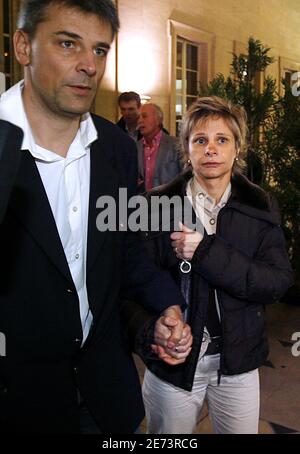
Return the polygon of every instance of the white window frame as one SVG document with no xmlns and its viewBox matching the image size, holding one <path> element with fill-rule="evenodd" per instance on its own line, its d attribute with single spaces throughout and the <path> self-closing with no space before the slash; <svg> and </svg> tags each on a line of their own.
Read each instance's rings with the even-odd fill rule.
<svg viewBox="0 0 300 454">
<path fill-rule="evenodd" d="M 181 94 L 178 94 L 177 87 L 176 88 L 176 108 L 175 106 L 176 114 L 176 130 L 177 128 L 177 98 L 180 96 L 182 99 L 182 110 L 181 114 L 184 115 L 186 111 L 187 105 L 187 98 L 191 98 L 197 99 L 197 94 L 193 95 L 187 92 L 187 78 L 186 76 L 188 72 L 196 73 L 197 77 L 197 90 L 199 90 L 200 85 L 201 81 L 199 64 L 201 57 L 201 51 L 200 47 L 197 43 L 191 42 L 183 38 L 177 37 L 176 50 L 179 42 L 182 44 L 182 66 L 180 67 L 176 65 L 176 84 L 177 82 L 177 72 L 179 69 L 182 73 L 182 87 Z M 188 69 L 187 66 L 187 46 L 190 45 L 197 48 L 197 56 L 198 66 L 196 70 Z"/>
<path fill-rule="evenodd" d="M 170 19 L 169 23 L 170 27 L 171 47 L 171 61 L 170 84 L 171 89 L 170 92 L 170 133 L 175 136 L 176 132 L 176 99 L 177 95 L 176 90 L 177 54 L 177 40 L 184 40 L 198 47 L 198 51 L 200 54 L 200 58 L 198 58 L 199 72 L 199 84 L 206 83 L 214 77 L 215 73 L 214 61 L 215 51 L 215 35 L 198 28 Z"/>
</svg>

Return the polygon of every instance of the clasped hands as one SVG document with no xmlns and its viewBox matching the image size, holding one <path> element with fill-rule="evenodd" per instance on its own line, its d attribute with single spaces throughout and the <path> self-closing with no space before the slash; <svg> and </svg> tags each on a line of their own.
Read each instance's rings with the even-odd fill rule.
<svg viewBox="0 0 300 454">
<path fill-rule="evenodd" d="M 152 345 L 152 349 L 158 356 L 163 361 L 170 365 L 177 365 L 183 363 L 191 351 L 193 339 L 190 326 L 183 322 L 181 310 L 179 306 L 170 306 L 156 322 L 154 335 L 155 345 Z M 179 227 L 181 231 L 171 233 L 172 246 L 177 257 L 183 260 L 191 260 L 203 236 L 198 232 L 191 230 L 180 222 Z"/>
<path fill-rule="evenodd" d="M 190 326 L 185 323 L 182 319 L 182 312 L 179 306 L 171 306 L 166 309 L 161 317 L 157 321 L 155 326 L 154 337 L 155 344 L 151 346 L 154 353 L 156 353 L 159 358 L 170 365 L 177 365 L 183 363 L 188 355 L 190 354 L 193 338 L 191 332 Z"/>
</svg>

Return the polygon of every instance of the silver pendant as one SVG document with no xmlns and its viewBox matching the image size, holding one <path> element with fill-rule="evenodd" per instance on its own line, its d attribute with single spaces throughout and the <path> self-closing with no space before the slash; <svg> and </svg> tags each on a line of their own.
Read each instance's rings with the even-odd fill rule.
<svg viewBox="0 0 300 454">
<path fill-rule="evenodd" d="M 183 274 L 188 274 L 191 270 L 192 266 L 191 268 L 191 263 L 189 261 L 185 260 L 183 260 L 180 264 L 180 269 Z"/>
</svg>

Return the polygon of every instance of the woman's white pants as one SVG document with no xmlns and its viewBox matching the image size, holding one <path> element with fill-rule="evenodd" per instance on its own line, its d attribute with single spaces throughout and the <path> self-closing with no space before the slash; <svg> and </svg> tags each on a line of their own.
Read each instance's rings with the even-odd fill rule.
<svg viewBox="0 0 300 454">
<path fill-rule="evenodd" d="M 221 376 L 220 384 L 218 384 L 218 371 L 220 359 L 220 354 L 215 355 L 205 355 L 198 362 L 192 392 L 186 391 L 160 379 L 146 369 L 143 386 L 143 395 L 148 426 L 147 430 L 148 434 L 189 434 L 194 432 L 198 423 L 204 400 L 206 398 L 214 433 L 221 434 L 254 434 L 258 433 L 259 409 L 259 378 L 258 369 L 246 373 L 230 376 Z"/>
</svg>

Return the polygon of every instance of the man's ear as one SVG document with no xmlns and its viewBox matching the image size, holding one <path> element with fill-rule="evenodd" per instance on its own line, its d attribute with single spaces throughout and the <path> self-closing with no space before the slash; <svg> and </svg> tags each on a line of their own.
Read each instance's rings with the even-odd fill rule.
<svg viewBox="0 0 300 454">
<path fill-rule="evenodd" d="M 23 66 L 27 66 L 30 64 L 31 50 L 31 42 L 28 33 L 27 33 L 22 30 L 17 30 L 14 35 L 13 39 L 15 55 L 18 62 Z"/>
</svg>

